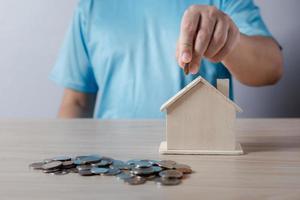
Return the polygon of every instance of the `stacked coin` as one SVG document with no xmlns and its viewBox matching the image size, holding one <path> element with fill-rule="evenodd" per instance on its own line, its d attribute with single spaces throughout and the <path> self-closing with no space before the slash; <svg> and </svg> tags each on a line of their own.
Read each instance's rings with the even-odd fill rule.
<svg viewBox="0 0 300 200">
<path fill-rule="evenodd" d="M 154 181 L 158 184 L 165 185 L 176 185 L 180 184 L 183 176 L 192 173 L 192 170 L 190 166 L 184 164 L 180 164 L 170 160 L 160 160 L 136 159 L 127 161 L 117 160 L 108 157 L 97 155 L 87 155 L 85 156 L 78 156 L 73 158 L 68 156 L 59 156 L 49 159 L 45 159 L 41 162 L 36 162 L 29 165 L 31 169 L 41 170 L 45 173 L 56 175 L 63 175 L 71 173 L 77 173 L 82 176 L 94 176 L 98 175 L 109 176 L 115 176 L 119 179 L 131 185 L 138 185 L 143 184 L 148 181 Z"/>
</svg>

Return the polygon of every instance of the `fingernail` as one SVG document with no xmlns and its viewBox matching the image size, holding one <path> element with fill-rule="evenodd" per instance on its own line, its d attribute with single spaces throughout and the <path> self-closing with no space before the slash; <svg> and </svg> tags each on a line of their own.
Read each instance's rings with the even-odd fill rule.
<svg viewBox="0 0 300 200">
<path fill-rule="evenodd" d="M 190 70 L 191 74 L 195 75 L 196 74 L 198 73 L 198 66 L 193 66 Z"/>
<path fill-rule="evenodd" d="M 181 57 L 183 62 L 187 63 L 190 62 L 191 58 L 191 56 L 188 52 L 184 52 Z"/>
<path fill-rule="evenodd" d="M 191 74 L 194 75 L 198 73 L 198 71 L 191 71 Z"/>
</svg>

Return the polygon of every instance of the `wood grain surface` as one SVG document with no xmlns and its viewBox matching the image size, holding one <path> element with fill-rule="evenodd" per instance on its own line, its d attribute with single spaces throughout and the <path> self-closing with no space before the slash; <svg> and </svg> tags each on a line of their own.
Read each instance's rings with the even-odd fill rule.
<svg viewBox="0 0 300 200">
<path fill-rule="evenodd" d="M 131 200 L 168 199 L 172 200 L 181 199 L 228 199 L 232 200 L 237 199 L 270 199 L 274 200 L 281 199 L 300 199 L 300 119 L 243 119 L 237 121 L 236 127 L 238 138 L 246 154 L 241 156 L 177 155 L 159 155 L 158 148 L 161 141 L 165 139 L 165 121 L 110 121 L 88 120 L 0 120 L 0 199 L 28 199 L 32 200 L 39 199 L 70 199 L 74 200 L 81 199 Z M 48 175 L 38 171 L 33 171 L 28 168 L 29 163 L 58 155 L 74 155 L 94 154 L 94 152 L 117 159 L 125 160 L 137 158 L 160 159 L 170 159 L 190 165 L 195 172 L 185 179 L 181 185 L 175 186 L 158 186 L 152 182 L 137 186 L 131 186 L 119 181 L 114 177 L 82 177 L 76 174 L 61 176 Z"/>
</svg>

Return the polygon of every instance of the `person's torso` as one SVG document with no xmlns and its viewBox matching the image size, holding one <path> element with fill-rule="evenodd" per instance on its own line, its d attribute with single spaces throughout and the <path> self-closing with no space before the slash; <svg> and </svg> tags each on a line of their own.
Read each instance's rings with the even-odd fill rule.
<svg viewBox="0 0 300 200">
<path fill-rule="evenodd" d="M 222 64 L 213 64 L 203 59 L 199 74 L 185 76 L 182 70 L 177 63 L 175 57 L 176 44 L 179 34 L 181 19 L 184 11 L 192 4 L 199 4 L 214 5 L 219 7 L 220 1 L 204 0 L 163 0 L 159 1 L 147 0 L 101 0 L 90 1 L 90 3 L 86 9 L 87 23 L 87 48 L 97 83 L 99 88 L 98 101 L 98 105 L 94 115 L 98 118 L 159 118 L 165 115 L 159 111 L 161 104 L 174 95 L 181 89 L 195 78 L 200 75 L 210 82 L 215 85 L 217 78 L 230 78 L 230 74 Z"/>
</svg>

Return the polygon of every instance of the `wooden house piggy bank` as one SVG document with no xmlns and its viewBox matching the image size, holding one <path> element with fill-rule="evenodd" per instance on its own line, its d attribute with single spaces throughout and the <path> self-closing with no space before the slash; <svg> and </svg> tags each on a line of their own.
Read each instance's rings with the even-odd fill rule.
<svg viewBox="0 0 300 200">
<path fill-rule="evenodd" d="M 159 152 L 162 154 L 242 154 L 243 152 L 241 146 L 236 143 L 234 128 L 236 117 L 236 112 L 242 110 L 235 103 L 228 98 L 229 94 L 229 79 L 217 79 L 217 89 L 203 78 L 199 76 L 161 106 L 161 111 L 166 111 L 166 140 L 160 144 Z"/>
</svg>

